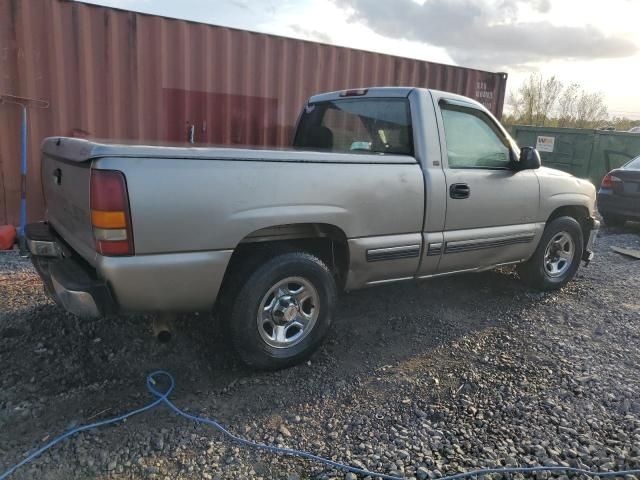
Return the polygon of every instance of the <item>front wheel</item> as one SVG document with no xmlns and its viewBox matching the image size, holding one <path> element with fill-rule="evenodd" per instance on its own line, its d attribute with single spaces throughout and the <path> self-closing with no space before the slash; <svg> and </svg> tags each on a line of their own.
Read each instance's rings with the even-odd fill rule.
<svg viewBox="0 0 640 480">
<path fill-rule="evenodd" d="M 572 217 L 565 216 L 554 219 L 546 227 L 536 251 L 528 261 L 518 266 L 518 272 L 521 278 L 532 287 L 545 291 L 559 289 L 574 277 L 579 267 L 584 247 L 582 230 L 580 224 Z"/>
<path fill-rule="evenodd" d="M 233 343 L 242 360 L 250 366 L 261 369 L 274 369 L 287 367 L 300 362 L 308 357 L 319 346 L 329 329 L 336 300 L 336 285 L 332 274 L 323 262 L 315 256 L 299 251 L 275 256 L 259 267 L 249 276 L 233 302 L 229 327 Z"/>
</svg>

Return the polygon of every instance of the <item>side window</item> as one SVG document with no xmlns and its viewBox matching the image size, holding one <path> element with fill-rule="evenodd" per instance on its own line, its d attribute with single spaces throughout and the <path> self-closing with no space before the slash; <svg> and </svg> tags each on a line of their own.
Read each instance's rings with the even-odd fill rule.
<svg viewBox="0 0 640 480">
<path fill-rule="evenodd" d="M 481 111 L 471 108 L 460 107 L 452 105 L 441 105 L 449 168 L 508 168 L 510 161 L 510 150 L 508 141 L 490 118 Z"/>
<path fill-rule="evenodd" d="M 408 100 L 404 98 L 357 98 L 353 99 L 341 99 L 307 105 L 300 119 L 294 141 L 294 147 L 344 153 L 364 153 L 413 155 L 412 127 Z"/>
</svg>

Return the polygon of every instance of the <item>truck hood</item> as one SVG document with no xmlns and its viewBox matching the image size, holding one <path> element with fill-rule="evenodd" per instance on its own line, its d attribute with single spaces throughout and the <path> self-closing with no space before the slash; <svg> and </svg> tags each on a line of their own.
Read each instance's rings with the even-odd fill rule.
<svg viewBox="0 0 640 480">
<path fill-rule="evenodd" d="M 536 172 L 541 181 L 546 178 L 557 180 L 563 179 L 566 186 L 572 185 L 576 185 L 577 189 L 572 189 L 568 190 L 577 193 L 586 193 L 585 190 L 596 189 L 589 180 L 578 178 L 571 174 L 557 169 L 541 166 Z"/>
<path fill-rule="evenodd" d="M 572 174 L 559 170 L 543 166 L 542 166 L 537 170 L 538 176 L 551 176 L 570 177 L 574 177 Z"/>
</svg>

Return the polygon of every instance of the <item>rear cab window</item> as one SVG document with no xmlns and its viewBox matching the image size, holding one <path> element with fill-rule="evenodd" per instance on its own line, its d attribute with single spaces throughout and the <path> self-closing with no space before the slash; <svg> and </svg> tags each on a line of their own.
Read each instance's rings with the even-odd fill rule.
<svg viewBox="0 0 640 480">
<path fill-rule="evenodd" d="M 318 150 L 340 153 L 354 153 L 414 155 L 409 99 L 403 98 L 353 98 L 314 103 L 306 106 L 300 119 L 294 142 L 295 148 Z"/>
</svg>

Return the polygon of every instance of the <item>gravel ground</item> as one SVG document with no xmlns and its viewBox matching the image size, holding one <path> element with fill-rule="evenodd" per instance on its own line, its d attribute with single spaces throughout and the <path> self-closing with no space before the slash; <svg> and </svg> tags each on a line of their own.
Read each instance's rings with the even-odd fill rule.
<svg viewBox="0 0 640 480">
<path fill-rule="evenodd" d="M 178 382 L 172 400 L 190 412 L 217 418 L 233 431 L 249 439 L 308 450 L 356 466 L 423 479 L 480 467 L 552 465 L 576 466 L 602 470 L 640 467 L 640 263 L 610 251 L 612 245 L 640 249 L 640 224 L 621 230 L 604 230 L 599 237 L 595 262 L 580 270 L 575 281 L 559 292 L 542 294 L 525 288 L 509 270 L 358 291 L 341 298 L 337 323 L 325 346 L 306 364 L 280 372 L 257 373 L 244 368 L 229 349 L 218 323 L 205 315 L 180 318 L 171 344 L 158 344 L 151 337 L 148 317 L 122 316 L 96 321 L 81 321 L 60 310 L 42 294 L 41 284 L 28 262 L 11 253 L 0 253 L 0 472 L 64 429 L 117 414 L 150 401 L 144 384 L 146 374 L 159 367 L 171 371 Z M 16 479 L 195 479 L 260 478 L 264 479 L 357 478 L 302 459 L 286 458 L 236 447 L 208 427 L 194 425 L 162 408 L 130 419 L 121 425 L 83 433 L 59 445 L 11 476 Z"/>
</svg>

